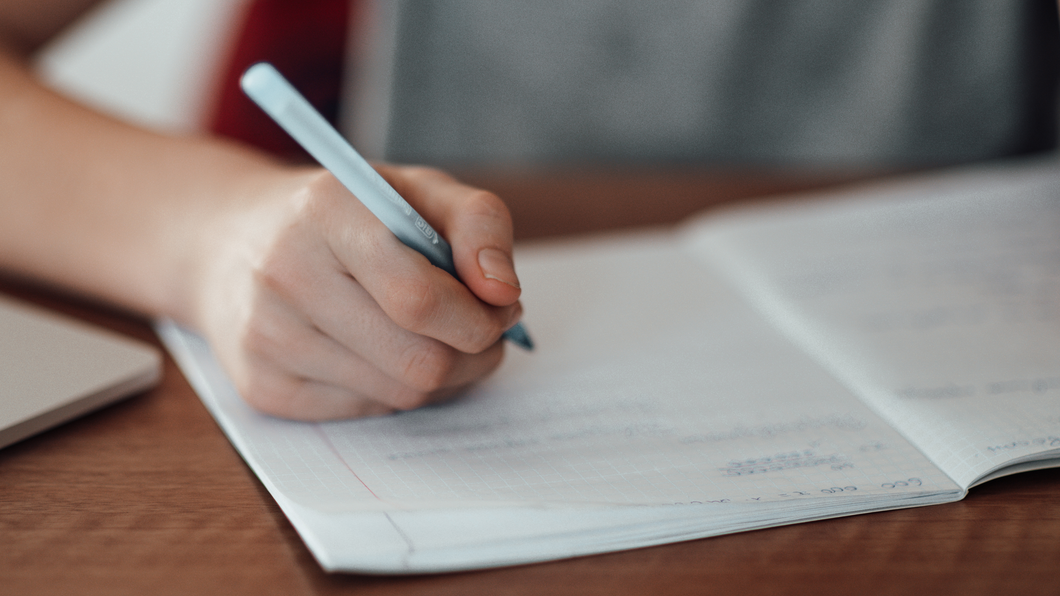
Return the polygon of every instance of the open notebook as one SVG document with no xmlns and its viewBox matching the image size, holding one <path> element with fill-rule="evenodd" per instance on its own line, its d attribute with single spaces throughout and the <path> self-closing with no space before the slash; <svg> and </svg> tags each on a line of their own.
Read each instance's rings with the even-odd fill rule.
<svg viewBox="0 0 1060 596">
<path fill-rule="evenodd" d="M 520 246 L 517 255 L 526 315 L 539 349 L 530 354 L 511 349 L 498 373 L 453 403 L 376 419 L 312 424 L 279 420 L 256 414 L 239 398 L 201 339 L 169 323 L 159 324 L 160 333 L 198 393 L 325 569 L 374 573 L 433 572 L 523 563 L 638 547 L 815 519 L 960 500 L 973 485 L 1002 474 L 1060 463 L 1060 164 L 1048 161 L 945 175 L 770 208 L 710 215 L 673 229 Z"/>
<path fill-rule="evenodd" d="M 160 376 L 161 358 L 157 350 L 147 345 L 88 324 L 5 297 L 0 295 L 0 448 L 153 386 Z"/>
</svg>

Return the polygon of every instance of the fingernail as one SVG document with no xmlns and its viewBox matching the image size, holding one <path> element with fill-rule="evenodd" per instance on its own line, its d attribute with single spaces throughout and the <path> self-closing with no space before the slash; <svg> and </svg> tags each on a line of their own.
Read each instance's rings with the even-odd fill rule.
<svg viewBox="0 0 1060 596">
<path fill-rule="evenodd" d="M 504 252 L 495 248 L 485 248 L 479 251 L 478 257 L 479 263 L 484 275 L 488 279 L 493 279 L 514 287 L 518 289 L 520 286 L 514 270 L 514 265 L 510 257 Z"/>
</svg>

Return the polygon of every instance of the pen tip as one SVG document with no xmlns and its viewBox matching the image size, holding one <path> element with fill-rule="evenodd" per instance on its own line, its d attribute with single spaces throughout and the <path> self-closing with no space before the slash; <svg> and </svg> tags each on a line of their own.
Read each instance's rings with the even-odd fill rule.
<svg viewBox="0 0 1060 596">
<path fill-rule="evenodd" d="M 528 351 L 532 351 L 534 348 L 534 344 L 521 321 L 506 331 L 503 336 L 505 338 Z"/>
</svg>

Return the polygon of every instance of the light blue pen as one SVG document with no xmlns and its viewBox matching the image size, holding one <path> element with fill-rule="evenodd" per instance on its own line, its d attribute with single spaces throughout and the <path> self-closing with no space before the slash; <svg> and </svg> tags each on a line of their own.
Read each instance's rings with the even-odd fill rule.
<svg viewBox="0 0 1060 596">
<path fill-rule="evenodd" d="M 328 170 L 392 232 L 405 244 L 425 256 L 431 263 L 458 278 L 450 246 L 367 162 L 307 101 L 270 63 L 258 63 L 248 69 L 240 80 L 243 91 L 323 166 Z M 505 338 L 529 351 L 534 347 L 523 325 L 518 323 L 503 334 Z"/>
</svg>

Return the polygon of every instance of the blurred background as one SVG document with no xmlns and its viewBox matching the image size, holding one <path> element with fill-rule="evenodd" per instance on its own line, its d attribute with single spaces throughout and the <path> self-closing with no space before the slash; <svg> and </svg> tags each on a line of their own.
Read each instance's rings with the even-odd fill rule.
<svg viewBox="0 0 1060 596">
<path fill-rule="evenodd" d="M 892 164 L 954 163 L 1051 149 L 1056 143 L 1057 9 L 1051 0 L 883 0 L 855 3 L 836 0 L 740 1 L 663 0 L 650 3 L 608 0 L 495 2 L 490 0 L 442 0 L 407 2 L 353 1 L 350 53 L 350 99 L 344 121 L 366 153 L 398 160 L 434 163 L 486 163 L 599 161 Z M 250 3 L 246 0 L 117 0 L 98 10 L 40 57 L 41 72 L 56 86 L 136 121 L 164 129 L 191 130 L 200 127 L 211 100 L 208 95 Z"/>
<path fill-rule="evenodd" d="M 854 3 L 837 0 L 659 0 L 652 2 L 606 0 L 497 2 L 493 0 L 348 1 L 342 14 L 347 42 L 340 61 L 341 97 L 333 100 L 337 124 L 366 157 L 438 165 L 470 173 L 487 169 L 550 168 L 569 172 L 594 168 L 665 167 L 751 171 L 906 171 L 1053 151 L 1057 141 L 1057 90 L 1060 29 L 1054 0 L 880 0 Z M 292 0 L 118 0 L 106 3 L 37 57 L 43 77 L 57 88 L 122 117 L 158 129 L 180 133 L 211 129 L 265 145 L 253 136 L 271 125 L 266 119 L 248 120 L 249 135 L 226 129 L 220 117 L 261 116 L 250 103 L 217 107 L 253 56 L 239 49 L 254 14 L 270 14 L 286 36 L 301 27 L 305 36 L 294 48 L 324 43 L 320 25 L 282 15 L 308 2 Z"/>
</svg>

